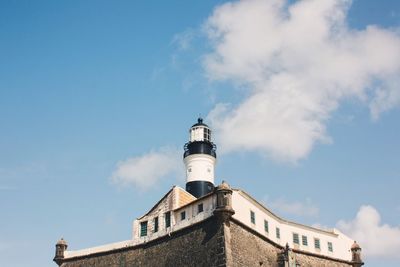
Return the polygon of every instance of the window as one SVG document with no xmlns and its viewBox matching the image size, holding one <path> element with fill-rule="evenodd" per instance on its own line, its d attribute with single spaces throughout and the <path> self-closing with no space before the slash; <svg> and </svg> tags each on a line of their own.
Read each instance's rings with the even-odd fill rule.
<svg viewBox="0 0 400 267">
<path fill-rule="evenodd" d="M 307 246 L 308 246 L 308 243 L 307 236 L 304 236 L 303 234 L 302 239 L 302 245 Z"/>
<path fill-rule="evenodd" d="M 155 217 L 154 220 L 154 232 L 158 232 L 159 222 L 158 217 Z"/>
<path fill-rule="evenodd" d="M 276 238 L 280 239 L 280 230 L 277 226 L 276 229 Z"/>
<path fill-rule="evenodd" d="M 204 130 L 204 140 L 209 141 L 211 140 L 211 133 L 209 129 L 208 128 L 204 128 L 203 132 Z"/>
<path fill-rule="evenodd" d="M 251 223 L 254 224 L 255 224 L 255 213 L 252 211 L 250 211 L 250 215 Z"/>
<path fill-rule="evenodd" d="M 140 235 L 141 237 L 146 236 L 147 236 L 147 221 L 143 222 L 141 222 L 140 225 Z"/>
<path fill-rule="evenodd" d="M 328 242 L 327 245 L 328 243 L 328 250 L 329 252 L 333 252 L 333 246 L 332 242 Z"/>
<path fill-rule="evenodd" d="M 181 220 L 185 220 L 186 216 L 186 215 L 185 211 L 184 211 L 180 213 L 181 219 Z"/>
<path fill-rule="evenodd" d="M 295 244 L 299 244 L 299 235 L 297 233 L 293 233 L 293 243 Z"/>
<path fill-rule="evenodd" d="M 264 220 L 264 229 L 267 234 L 269 232 L 269 228 L 268 221 L 266 220 Z"/>
<path fill-rule="evenodd" d="M 198 213 L 204 212 L 203 211 L 203 203 L 202 203 L 198 205 Z"/>
<path fill-rule="evenodd" d="M 314 245 L 316 249 L 320 249 L 321 248 L 320 245 L 320 239 L 316 238 L 314 238 Z"/>
<path fill-rule="evenodd" d="M 165 227 L 167 228 L 171 226 L 171 214 L 172 213 L 168 212 L 166 213 L 165 214 Z"/>
</svg>

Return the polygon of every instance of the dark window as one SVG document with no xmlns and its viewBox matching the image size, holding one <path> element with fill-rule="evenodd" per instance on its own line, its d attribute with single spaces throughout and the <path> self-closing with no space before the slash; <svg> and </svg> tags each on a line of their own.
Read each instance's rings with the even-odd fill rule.
<svg viewBox="0 0 400 267">
<path fill-rule="evenodd" d="M 267 232 L 269 232 L 269 228 L 268 221 L 266 220 L 264 220 L 264 228 L 265 232 L 269 233 Z"/>
<path fill-rule="evenodd" d="M 172 213 L 168 212 L 166 213 L 165 214 L 165 227 L 167 228 L 171 226 L 171 214 Z"/>
<path fill-rule="evenodd" d="M 316 249 L 320 249 L 321 248 L 320 245 L 320 239 L 314 238 L 314 245 Z"/>
<path fill-rule="evenodd" d="M 255 224 L 255 213 L 252 211 L 250 211 L 250 216 L 252 225 L 253 224 Z"/>
<path fill-rule="evenodd" d="M 302 245 L 307 246 L 308 246 L 308 243 L 307 236 L 304 236 L 303 234 L 302 239 Z"/>
<path fill-rule="evenodd" d="M 208 141 L 212 140 L 210 138 L 210 130 L 208 128 L 204 128 L 204 140 Z"/>
<path fill-rule="evenodd" d="M 328 250 L 329 252 L 333 252 L 333 246 L 332 242 L 328 242 Z"/>
<path fill-rule="evenodd" d="M 147 221 L 143 222 L 141 222 L 140 225 L 141 226 L 140 231 L 140 235 L 141 237 L 146 236 L 147 236 Z"/>
<path fill-rule="evenodd" d="M 280 239 L 280 230 L 277 226 L 276 229 L 276 238 Z"/>
<path fill-rule="evenodd" d="M 154 232 L 158 232 L 159 222 L 158 217 L 155 217 L 154 220 Z"/>
<path fill-rule="evenodd" d="M 204 212 L 203 211 L 203 203 L 202 203 L 198 205 L 198 213 Z"/>
<path fill-rule="evenodd" d="M 297 233 L 293 233 L 293 243 L 295 244 L 299 244 L 299 235 Z"/>
<path fill-rule="evenodd" d="M 180 213 L 181 217 L 181 220 L 185 220 L 186 216 L 186 215 L 185 211 L 184 211 Z"/>
</svg>

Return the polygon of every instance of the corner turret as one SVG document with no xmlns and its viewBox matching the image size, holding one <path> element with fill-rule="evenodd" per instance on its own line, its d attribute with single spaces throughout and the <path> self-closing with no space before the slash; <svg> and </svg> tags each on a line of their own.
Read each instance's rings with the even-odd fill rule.
<svg viewBox="0 0 400 267">
<path fill-rule="evenodd" d="M 217 200 L 216 207 L 214 211 L 214 214 L 218 217 L 222 219 L 222 221 L 227 221 L 228 217 L 229 218 L 236 213 L 235 212 L 232 207 L 232 194 L 233 192 L 229 184 L 224 181 L 223 180 L 222 184 L 217 187 L 216 187 L 215 191 L 217 196 Z"/>
<path fill-rule="evenodd" d="M 54 261 L 59 265 L 61 264 L 61 260 L 64 259 L 64 253 L 68 246 L 67 242 L 62 238 L 56 243 L 56 249 L 55 256 L 53 260 Z"/>
<path fill-rule="evenodd" d="M 352 259 L 352 263 L 353 267 L 360 267 L 365 264 L 364 263 L 361 258 L 361 248 L 357 242 L 355 240 L 352 246 L 351 245 Z"/>
</svg>

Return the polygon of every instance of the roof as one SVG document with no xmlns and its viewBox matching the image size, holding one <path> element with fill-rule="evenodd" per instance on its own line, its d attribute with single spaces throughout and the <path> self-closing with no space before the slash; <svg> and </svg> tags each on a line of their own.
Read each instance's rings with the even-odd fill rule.
<svg viewBox="0 0 400 267">
<path fill-rule="evenodd" d="M 351 250 L 361 249 L 361 248 L 357 242 L 355 240 L 352 246 L 351 245 Z"/>
<path fill-rule="evenodd" d="M 182 206 L 184 206 L 196 200 L 196 198 L 190 194 L 190 193 L 178 186 L 173 186 L 154 206 L 145 214 L 138 218 L 139 221 L 141 219 L 153 212 L 163 201 L 165 199 L 170 195 L 174 193 L 174 189 L 178 190 L 177 191 L 179 203 L 178 201 L 177 205 L 179 206 L 172 209 L 177 209 Z"/>
<path fill-rule="evenodd" d="M 204 126 L 209 127 L 207 124 L 203 123 L 203 119 L 200 117 L 199 116 L 198 121 L 196 124 L 192 125 L 192 128 L 198 126 Z"/>
<path fill-rule="evenodd" d="M 195 204 L 195 203 L 203 201 L 204 199 L 214 194 L 214 191 L 212 191 L 207 194 L 195 199 L 195 200 L 192 201 L 187 203 L 184 205 L 180 206 L 173 211 L 179 211 L 181 209 L 185 208 L 190 205 Z"/>
<path fill-rule="evenodd" d="M 67 245 L 67 242 L 62 238 L 55 244 L 58 245 Z"/>
<path fill-rule="evenodd" d="M 334 236 L 338 235 L 333 229 L 327 230 L 321 229 L 306 225 L 290 221 L 282 218 L 277 215 L 255 199 L 250 195 L 244 191 L 236 188 L 232 188 L 231 190 L 236 191 L 244 197 L 269 214 L 281 223 L 298 227 L 300 227 L 319 232 L 324 234 L 328 234 Z M 176 211 L 189 205 L 199 201 L 215 193 L 210 191 L 210 193 L 197 199 L 185 190 L 177 186 L 173 186 L 146 214 L 145 214 L 137 219 L 139 220 L 150 214 L 154 210 L 158 207 L 160 203 L 172 193 L 175 188 L 179 190 L 179 194 L 184 194 L 190 196 L 184 202 L 183 204 L 181 200 L 177 207 L 172 209 Z M 225 181 L 220 186 L 223 188 L 230 187 Z"/>
<path fill-rule="evenodd" d="M 152 211 L 156 209 L 159 204 L 171 193 L 175 186 L 173 186 L 158 202 L 145 214 L 138 218 L 139 219 L 140 219 L 146 216 L 152 212 Z"/>
<path fill-rule="evenodd" d="M 290 221 L 282 218 L 277 215 L 260 203 L 247 193 L 244 191 L 240 189 L 232 189 L 232 190 L 237 192 L 252 202 L 260 208 L 269 214 L 281 223 L 285 224 L 304 228 L 319 232 L 326 234 L 329 234 L 334 236 L 338 236 L 339 235 L 332 230 L 325 230 L 317 228 L 302 224 Z"/>
<path fill-rule="evenodd" d="M 225 181 L 221 181 L 223 182 L 221 184 L 217 186 L 217 190 L 231 190 L 231 188 L 229 184 Z"/>
</svg>

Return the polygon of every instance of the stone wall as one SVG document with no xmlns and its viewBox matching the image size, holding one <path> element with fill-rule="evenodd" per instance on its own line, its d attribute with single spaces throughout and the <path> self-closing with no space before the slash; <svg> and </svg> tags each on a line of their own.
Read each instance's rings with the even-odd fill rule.
<svg viewBox="0 0 400 267">
<path fill-rule="evenodd" d="M 235 221 L 230 221 L 231 245 L 231 249 L 233 261 L 232 266 L 265 266 L 278 267 L 278 253 L 281 249 L 267 242 L 267 240 L 261 238 L 240 225 Z"/>
<path fill-rule="evenodd" d="M 277 244 L 262 236 L 257 232 L 235 220 L 231 220 L 230 225 L 231 245 L 231 249 L 233 261 L 232 266 L 236 267 L 243 266 L 264 266 L 279 267 L 278 260 L 278 255 L 284 248 Z M 350 262 L 339 260 L 337 260 L 309 253 L 304 253 L 294 250 L 297 262 L 302 267 L 348 267 L 352 266 Z"/>
<path fill-rule="evenodd" d="M 301 267 L 316 267 L 314 266 L 323 267 L 347 267 L 352 266 L 351 264 L 338 260 L 339 261 L 334 261 L 322 258 L 314 257 L 308 255 L 297 253 L 296 255 L 296 259 L 298 263 L 299 263 Z"/>
<path fill-rule="evenodd" d="M 87 266 L 104 267 L 114 267 L 149 266 L 153 267 L 158 266 L 213 266 L 224 265 L 224 257 L 220 257 L 223 250 L 223 229 L 214 216 L 210 218 L 200 223 L 181 230 L 171 235 L 147 243 L 142 245 L 110 252 L 91 255 L 78 258 L 65 259 L 60 267 L 83 267 Z"/>
<path fill-rule="evenodd" d="M 162 266 L 220 266 L 245 267 L 268 266 L 272 267 L 287 266 L 278 264 L 278 254 L 282 252 L 284 248 L 265 237 L 236 220 L 225 217 L 212 216 L 204 221 L 183 229 L 164 237 L 133 247 L 62 260 L 61 267 L 84 267 L 88 266 L 101 267 L 116 267 L 149 266 L 153 267 Z M 351 262 L 339 260 L 300 251 L 294 250 L 297 262 L 302 267 L 352 267 Z"/>
</svg>

